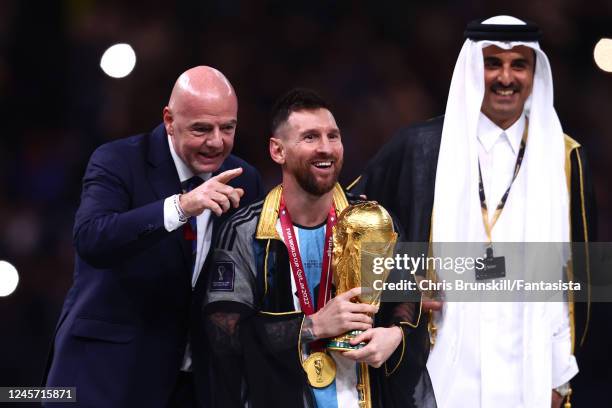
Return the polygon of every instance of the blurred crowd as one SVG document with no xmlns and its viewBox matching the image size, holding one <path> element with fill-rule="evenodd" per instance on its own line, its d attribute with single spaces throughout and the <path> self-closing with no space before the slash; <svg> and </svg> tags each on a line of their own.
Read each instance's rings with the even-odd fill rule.
<svg viewBox="0 0 612 408">
<path fill-rule="evenodd" d="M 608 181 L 612 171 L 612 74 L 600 71 L 593 62 L 593 47 L 600 37 L 612 37 L 612 1 L 596 0 L 585 3 L 578 0 L 455 1 L 300 1 L 180 0 L 175 2 L 98 0 L 31 1 L 1 0 L 0 5 L 0 111 L 4 116 L 0 150 L 0 256 L 16 266 L 20 274 L 20 285 L 12 296 L 0 299 L 0 385 L 38 385 L 61 304 L 73 277 L 72 224 L 80 193 L 80 180 L 92 150 L 107 141 L 150 130 L 161 121 L 161 114 L 177 74 L 194 65 L 211 65 L 221 70 L 235 86 L 240 104 L 235 152 L 259 168 L 269 189 L 281 179 L 268 154 L 268 113 L 275 98 L 296 85 L 316 89 L 331 102 L 344 138 L 345 167 L 340 181 L 346 184 L 356 177 L 368 159 L 401 127 L 443 113 L 452 71 L 462 42 L 464 25 L 472 19 L 499 14 L 510 14 L 537 22 L 545 32 L 541 44 L 551 60 L 555 87 L 555 105 L 565 131 L 586 146 L 597 194 L 600 241 L 612 241 L 612 193 Z M 136 50 L 137 64 L 132 74 L 123 79 L 111 79 L 100 70 L 99 61 L 104 49 L 117 42 L 127 42 Z"/>
</svg>

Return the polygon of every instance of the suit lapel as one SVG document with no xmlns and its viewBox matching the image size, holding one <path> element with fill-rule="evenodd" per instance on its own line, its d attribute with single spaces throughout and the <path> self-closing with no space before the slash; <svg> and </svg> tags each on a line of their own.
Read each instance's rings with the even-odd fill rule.
<svg viewBox="0 0 612 408">
<path fill-rule="evenodd" d="M 148 178 L 158 199 L 164 199 L 170 196 L 181 192 L 181 187 L 179 177 L 169 149 L 167 135 L 162 123 L 151 133 L 148 158 L 149 166 Z M 184 227 L 182 227 L 173 232 L 174 238 L 182 252 L 186 267 L 185 270 L 189 272 L 189 279 L 191 279 L 192 252 L 190 242 L 186 241 L 183 235 Z"/>
<path fill-rule="evenodd" d="M 162 199 L 181 191 L 180 180 L 169 149 L 167 136 L 162 124 L 151 133 L 148 156 L 149 168 L 149 179 L 158 198 Z"/>
</svg>

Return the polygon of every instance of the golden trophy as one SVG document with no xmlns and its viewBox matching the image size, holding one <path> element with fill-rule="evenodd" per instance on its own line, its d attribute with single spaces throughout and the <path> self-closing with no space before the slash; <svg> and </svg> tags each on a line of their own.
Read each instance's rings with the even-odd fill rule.
<svg viewBox="0 0 612 408">
<path fill-rule="evenodd" d="M 339 216 L 336 224 L 333 229 L 333 247 L 332 266 L 336 296 L 357 287 L 362 287 L 362 294 L 352 301 L 379 306 L 382 290 L 374 290 L 374 280 L 380 280 L 385 281 L 390 271 L 385 267 L 381 273 L 374 273 L 374 259 L 392 257 L 397 236 L 393 228 L 393 221 L 389 214 L 384 208 L 374 201 L 366 201 L 345 208 Z M 349 341 L 362 332 L 355 330 L 333 338 L 328 343 L 327 348 L 336 351 L 346 351 L 361 348 L 366 344 L 351 345 Z"/>
<path fill-rule="evenodd" d="M 362 294 L 352 301 L 379 306 L 382 290 L 374 290 L 374 280 L 380 280 L 385 281 L 390 271 L 386 268 L 379 272 L 374 272 L 374 259 L 392 257 L 397 236 L 394 231 L 392 218 L 384 208 L 374 201 L 359 203 L 345 208 L 339 216 L 336 224 L 333 229 L 333 249 L 332 266 L 336 295 L 346 292 L 355 287 L 362 287 Z M 358 363 L 358 376 L 357 389 L 359 397 L 358 408 L 371 408 L 371 400 L 370 383 L 368 367 L 367 363 Z M 359 335 L 362 331 L 355 330 L 329 340 L 327 349 L 342 352 L 363 347 L 365 343 L 352 346 L 350 340 Z"/>
</svg>

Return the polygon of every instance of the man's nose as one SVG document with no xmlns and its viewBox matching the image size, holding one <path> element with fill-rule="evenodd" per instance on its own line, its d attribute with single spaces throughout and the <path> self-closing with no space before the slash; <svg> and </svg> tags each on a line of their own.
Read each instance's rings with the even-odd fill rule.
<svg viewBox="0 0 612 408">
<path fill-rule="evenodd" d="M 209 136 L 207 137 L 205 141 L 205 145 L 208 147 L 217 148 L 219 148 L 223 146 L 223 140 L 221 134 L 221 130 L 217 127 L 215 127 L 211 132 Z"/>
<path fill-rule="evenodd" d="M 316 149 L 317 153 L 330 153 L 331 151 L 331 145 L 329 139 L 325 136 L 320 138 Z"/>
<path fill-rule="evenodd" d="M 497 80 L 502 84 L 505 86 L 509 86 L 513 81 L 513 76 L 512 71 L 510 67 L 502 67 L 499 73 Z"/>
</svg>

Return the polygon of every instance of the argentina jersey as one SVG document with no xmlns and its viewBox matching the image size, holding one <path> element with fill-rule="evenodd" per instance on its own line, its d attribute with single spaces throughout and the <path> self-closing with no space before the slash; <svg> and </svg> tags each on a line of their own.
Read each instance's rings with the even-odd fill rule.
<svg viewBox="0 0 612 408">
<path fill-rule="evenodd" d="M 337 374 L 333 382 L 325 388 L 311 388 L 317 408 L 332 408 L 358 406 L 359 395 L 357 391 L 358 373 L 359 365 L 354 361 L 343 357 L 341 352 L 329 352 L 336 364 Z M 326 227 L 324 223 L 318 226 L 310 228 L 294 225 L 307 283 L 312 298 L 317 308 L 317 295 L 320 282 Z M 294 306 L 296 310 L 300 310 L 300 305 L 297 293 L 297 287 L 292 274 L 292 289 Z M 305 344 L 302 351 L 304 360 L 310 353 L 309 346 Z"/>
</svg>

